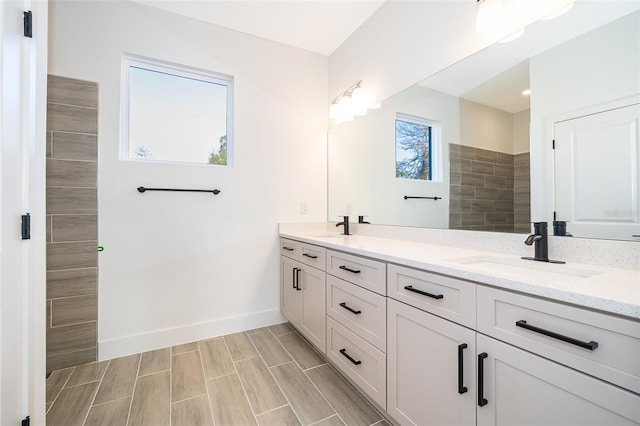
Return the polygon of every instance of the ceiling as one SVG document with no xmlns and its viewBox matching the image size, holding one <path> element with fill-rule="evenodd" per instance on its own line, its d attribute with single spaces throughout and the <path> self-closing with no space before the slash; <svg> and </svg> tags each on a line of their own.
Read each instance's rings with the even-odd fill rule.
<svg viewBox="0 0 640 426">
<path fill-rule="evenodd" d="M 265 0 L 130 0 L 149 6 L 161 9 L 281 43 L 329 56 L 352 34 L 383 4 L 385 0 L 287 0 L 283 1 Z"/>
</svg>

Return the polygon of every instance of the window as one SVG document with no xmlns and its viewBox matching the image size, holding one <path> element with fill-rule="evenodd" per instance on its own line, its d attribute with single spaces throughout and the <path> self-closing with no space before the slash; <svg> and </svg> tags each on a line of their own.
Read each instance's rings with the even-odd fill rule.
<svg viewBox="0 0 640 426">
<path fill-rule="evenodd" d="M 126 160 L 231 165 L 232 155 L 232 115 L 233 77 L 203 70 L 125 54 L 123 61 L 122 92 L 122 128 L 120 158 Z"/>
<path fill-rule="evenodd" d="M 423 180 L 434 180 L 436 160 L 434 162 L 434 154 L 436 146 L 436 140 L 438 133 L 437 123 L 427 119 L 398 113 L 396 117 L 395 124 L 396 156 L 396 178 Z"/>
</svg>

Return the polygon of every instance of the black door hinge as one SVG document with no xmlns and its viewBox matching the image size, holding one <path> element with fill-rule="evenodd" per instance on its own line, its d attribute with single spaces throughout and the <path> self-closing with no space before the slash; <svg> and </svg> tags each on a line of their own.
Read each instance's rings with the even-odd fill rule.
<svg viewBox="0 0 640 426">
<path fill-rule="evenodd" d="M 21 216 L 21 236 L 22 240 L 25 240 L 30 239 L 30 213 Z"/>
<path fill-rule="evenodd" d="M 32 12 L 30 11 L 23 11 L 23 16 L 24 37 L 32 38 L 32 24 L 33 19 Z"/>
<path fill-rule="evenodd" d="M 555 139 L 553 139 L 552 142 L 552 149 L 555 149 Z"/>
<path fill-rule="evenodd" d="M 21 426 L 30 426 L 30 417 L 28 416 L 21 421 Z"/>
</svg>

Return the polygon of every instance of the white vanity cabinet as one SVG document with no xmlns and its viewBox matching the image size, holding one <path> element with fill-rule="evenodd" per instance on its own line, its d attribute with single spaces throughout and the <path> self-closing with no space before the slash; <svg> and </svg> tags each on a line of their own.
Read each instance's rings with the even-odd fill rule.
<svg viewBox="0 0 640 426">
<path fill-rule="evenodd" d="M 397 423 L 403 425 L 622 425 L 640 425 L 640 321 L 616 316 L 517 292 L 500 289 L 472 281 L 343 252 L 293 241 L 282 248 L 282 312 L 315 346 L 324 347 L 322 327 L 326 327 L 326 357 Z M 308 265 L 320 258 L 326 259 L 326 276 L 318 264 Z M 305 303 L 305 295 L 298 282 L 308 289 L 313 304 Z"/>
<path fill-rule="evenodd" d="M 476 335 L 474 331 L 392 299 L 388 299 L 388 342 L 387 365 L 387 411 L 392 418 L 404 425 L 473 425 L 476 420 L 476 398 L 475 373 Z"/>
<path fill-rule="evenodd" d="M 281 239 L 281 310 L 284 316 L 313 344 L 323 353 L 326 353 L 326 318 L 325 295 L 326 279 L 324 270 L 325 248 L 289 240 Z"/>
<path fill-rule="evenodd" d="M 397 423 L 420 425 L 468 425 L 505 425 L 539 424 L 544 425 L 640 425 L 640 396 L 635 393 L 640 385 L 640 323 L 511 292 L 499 290 L 459 279 L 396 265 L 388 265 L 387 342 L 387 412 Z"/>
<path fill-rule="evenodd" d="M 363 391 L 372 400 L 382 409 L 386 409 L 387 385 L 386 362 L 386 263 L 354 255 L 328 250 L 327 255 L 327 356 L 337 368 Z"/>
<path fill-rule="evenodd" d="M 486 403 L 478 408 L 478 425 L 507 424 L 624 425 L 640 424 L 640 396 L 627 390 L 637 391 L 640 381 L 640 323 L 553 302 L 478 285 L 478 329 L 477 344 L 478 382 L 483 388 L 483 395 L 478 395 L 478 400 L 486 399 Z"/>
<path fill-rule="evenodd" d="M 614 426 L 623 425 L 638 425 L 640 421 L 640 397 L 632 393 L 600 380 L 484 335 L 478 333 L 477 341 L 478 358 L 477 362 L 478 374 L 478 390 L 477 425 L 484 425 L 600 425 Z"/>
</svg>

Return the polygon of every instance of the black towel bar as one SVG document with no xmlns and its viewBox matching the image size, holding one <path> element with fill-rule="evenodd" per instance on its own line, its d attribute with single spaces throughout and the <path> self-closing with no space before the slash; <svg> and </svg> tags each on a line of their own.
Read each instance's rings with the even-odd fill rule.
<svg viewBox="0 0 640 426">
<path fill-rule="evenodd" d="M 184 192 L 202 192 L 211 193 L 215 195 L 219 194 L 221 191 L 218 189 L 209 190 L 197 189 L 184 189 L 162 188 L 148 188 L 141 186 L 137 188 L 137 192 L 143 193 L 147 191 L 161 191 Z"/>
<path fill-rule="evenodd" d="M 443 198 L 441 197 L 436 197 L 438 196 L 430 197 L 412 196 L 406 196 L 405 194 L 404 198 L 405 200 L 410 199 L 427 199 L 438 200 Z"/>
</svg>

